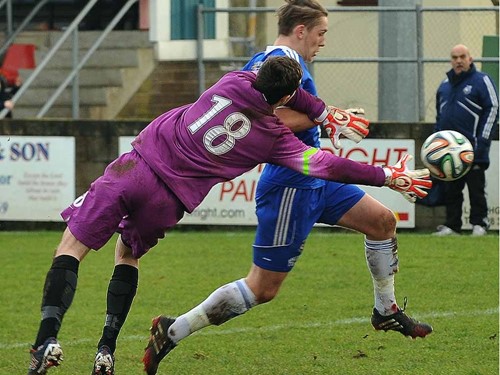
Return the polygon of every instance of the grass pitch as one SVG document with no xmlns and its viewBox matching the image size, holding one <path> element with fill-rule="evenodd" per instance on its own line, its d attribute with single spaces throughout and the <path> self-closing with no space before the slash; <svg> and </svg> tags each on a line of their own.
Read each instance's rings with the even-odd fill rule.
<svg viewBox="0 0 500 375">
<path fill-rule="evenodd" d="M 373 301 L 371 278 L 364 261 L 363 235 L 318 229 L 311 234 L 302 256 L 275 300 L 219 327 L 209 327 L 186 339 L 161 363 L 158 374 L 192 375 L 197 374 L 237 375 L 354 374 L 417 374 L 421 375 L 458 374 L 499 374 L 499 272 L 499 235 L 474 238 L 469 236 L 437 238 L 430 235 L 403 233 L 399 235 L 400 272 L 396 277 L 396 289 L 399 305 L 408 296 L 408 314 L 433 325 L 435 331 L 425 339 L 412 340 L 394 332 L 374 332 L 369 322 Z M 175 231 L 142 259 L 138 292 L 129 317 L 121 333 L 116 354 L 116 375 L 143 374 L 141 360 L 152 316 L 160 314 L 179 315 L 199 303 L 218 286 L 245 276 L 250 266 L 253 230 L 232 232 L 225 231 L 193 232 Z M 41 294 L 45 275 L 51 263 L 52 253 L 60 238 L 60 232 L 0 232 L 1 285 L 0 310 L 0 374 L 26 374 L 29 345 L 34 340 L 39 323 Z M 59 337 L 66 357 L 61 367 L 50 370 L 50 374 L 89 374 L 104 320 L 107 283 L 112 272 L 114 240 L 104 248 L 89 255 L 80 267 L 78 290 L 71 308 L 65 317 Z"/>
</svg>

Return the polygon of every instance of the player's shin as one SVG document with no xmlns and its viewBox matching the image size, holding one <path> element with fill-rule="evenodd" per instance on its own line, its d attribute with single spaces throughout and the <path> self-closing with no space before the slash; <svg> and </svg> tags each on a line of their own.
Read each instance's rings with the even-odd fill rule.
<svg viewBox="0 0 500 375">
<path fill-rule="evenodd" d="M 192 333 L 209 325 L 220 325 L 231 319 L 244 313 L 257 304 L 255 297 L 243 278 L 225 285 L 216 290 L 203 302 L 188 312 L 178 317 L 169 329 L 169 336 L 175 344 Z"/>
<path fill-rule="evenodd" d="M 398 270 L 397 239 L 393 238 L 381 241 L 376 241 L 365 239 L 365 254 L 368 267 L 371 273 L 374 287 L 375 307 L 382 315 L 389 315 L 395 313 L 398 308 L 396 301 L 394 286 L 394 275 Z"/>
<path fill-rule="evenodd" d="M 45 340 L 50 337 L 56 337 L 61 325 L 64 315 L 71 304 L 76 290 L 79 262 L 76 258 L 66 255 L 62 255 L 55 258 L 50 269 L 47 274 L 44 286 L 41 311 L 42 315 L 41 321 L 37 337 L 33 347 L 36 348 L 44 343 Z"/>
<path fill-rule="evenodd" d="M 107 298 L 107 313 L 105 323 L 103 330 L 102 336 L 98 344 L 98 349 L 105 344 L 113 354 L 116 347 L 116 341 L 121 328 L 125 321 L 136 293 L 138 282 L 138 269 L 130 265 L 123 264 L 115 266 L 113 274 L 108 287 Z"/>
</svg>

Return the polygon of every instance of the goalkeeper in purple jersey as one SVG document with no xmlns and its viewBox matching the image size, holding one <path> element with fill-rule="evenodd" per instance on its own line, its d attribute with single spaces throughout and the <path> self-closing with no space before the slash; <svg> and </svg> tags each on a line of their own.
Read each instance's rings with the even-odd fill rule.
<svg viewBox="0 0 500 375">
<path fill-rule="evenodd" d="M 330 124 L 331 113 L 322 101 L 298 87 L 302 76 L 302 69 L 296 61 L 287 57 L 274 57 L 266 61 L 258 72 L 230 72 L 207 91 L 193 104 L 171 110 L 151 122 L 133 141 L 133 150 L 121 156 L 109 165 L 102 176 L 92 183 L 88 191 L 61 213 L 68 226 L 57 249 L 52 265 L 47 275 L 42 298 L 42 318 L 36 340 L 31 351 L 29 374 L 45 374 L 50 367 L 59 365 L 62 358 L 62 350 L 57 340 L 63 317 L 70 306 L 76 289 L 79 264 L 91 249 L 99 250 L 115 232 L 120 233 L 116 246 L 115 267 L 108 289 L 107 310 L 105 325 L 94 362 L 93 374 L 114 374 L 114 354 L 117 337 L 131 306 L 137 287 L 139 258 L 156 245 L 158 240 L 183 217 L 184 212 L 191 212 L 216 183 L 229 180 L 264 162 L 281 165 L 301 173 L 323 178 L 379 186 L 384 186 L 416 196 L 427 195 L 423 190 L 430 187 L 427 170 L 410 171 L 404 165 L 381 168 L 350 161 L 306 145 L 296 138 L 274 113 L 274 109 L 285 104 L 304 113 L 319 123 Z M 401 182 L 411 181 L 403 187 Z"/>
<path fill-rule="evenodd" d="M 392 211 L 354 185 L 345 184 L 346 180 L 328 181 L 312 174 L 306 175 L 277 162 L 265 166 L 256 189 L 256 211 L 258 224 L 253 250 L 254 254 L 252 267 L 246 277 L 220 287 L 196 307 L 176 318 L 161 316 L 154 319 L 151 331 L 152 335 L 143 360 L 147 374 L 154 374 L 161 359 L 183 339 L 192 333 L 209 325 L 218 325 L 244 313 L 256 305 L 268 302 L 276 296 L 281 285 L 303 251 L 306 240 L 315 223 L 343 226 L 365 234 L 365 251 L 368 268 L 372 276 L 375 301 L 371 321 L 376 330 L 394 330 L 412 338 L 423 337 L 432 332 L 432 327 L 411 318 L 397 305 L 394 287 L 394 275 L 398 269 L 396 230 L 396 220 Z M 278 21 L 279 35 L 274 44 L 256 55 L 245 65 L 244 70 L 257 70 L 272 56 L 289 56 L 301 64 L 303 72 L 300 86 L 313 95 L 317 94 L 315 84 L 306 64 L 312 61 L 321 48 L 325 45 L 325 35 L 328 30 L 327 11 L 316 0 L 289 0 L 278 10 Z M 354 114 L 331 107 L 332 120 L 324 124 L 335 148 L 340 148 L 339 138 L 340 134 L 358 143 L 366 135 L 368 124 Z M 295 132 L 296 137 L 309 146 L 319 147 L 320 128 L 307 115 L 281 106 L 275 111 L 285 124 Z M 334 121 L 339 119 L 348 126 L 341 126 Z"/>
</svg>

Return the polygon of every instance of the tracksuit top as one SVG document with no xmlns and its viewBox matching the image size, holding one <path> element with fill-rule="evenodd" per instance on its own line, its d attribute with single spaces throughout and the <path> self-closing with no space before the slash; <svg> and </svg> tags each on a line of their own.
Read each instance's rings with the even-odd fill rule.
<svg viewBox="0 0 500 375">
<path fill-rule="evenodd" d="M 498 125 L 498 97 L 495 85 L 492 80 L 487 74 L 477 71 L 475 66 L 472 62 L 469 70 L 458 75 L 452 69 L 447 72 L 447 77 L 439 86 L 436 96 L 436 121 L 435 130 L 455 130 L 467 137 L 474 147 L 474 163 L 489 166 L 489 153 L 493 128 Z"/>
</svg>

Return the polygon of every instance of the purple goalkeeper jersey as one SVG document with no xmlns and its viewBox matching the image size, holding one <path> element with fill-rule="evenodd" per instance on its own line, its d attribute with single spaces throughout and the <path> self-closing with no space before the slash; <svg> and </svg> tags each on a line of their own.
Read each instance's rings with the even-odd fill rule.
<svg viewBox="0 0 500 375">
<path fill-rule="evenodd" d="M 152 169 L 176 195 L 184 205 L 188 212 L 192 212 L 202 201 L 214 185 L 234 178 L 262 163 L 281 165 L 302 173 L 323 179 L 377 186 L 383 186 L 385 178 L 382 168 L 354 162 L 303 144 L 274 114 L 272 109 L 261 93 L 252 87 L 256 77 L 255 72 L 237 71 L 226 74 L 213 86 L 203 93 L 195 103 L 174 109 L 161 115 L 150 123 L 132 142 L 134 148 Z M 286 106 L 307 114 L 312 119 L 326 115 L 324 102 L 299 88 Z"/>
</svg>

